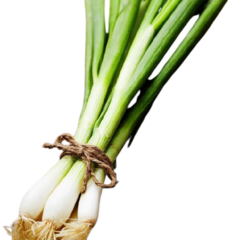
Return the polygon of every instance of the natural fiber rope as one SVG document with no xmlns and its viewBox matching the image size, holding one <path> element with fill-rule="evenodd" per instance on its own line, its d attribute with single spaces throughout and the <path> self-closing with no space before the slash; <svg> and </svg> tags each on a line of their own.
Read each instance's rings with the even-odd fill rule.
<svg viewBox="0 0 240 240">
<path fill-rule="evenodd" d="M 56 140 L 53 144 L 45 143 L 42 147 L 50 149 L 57 148 L 63 151 L 59 158 L 61 158 L 66 155 L 74 156 L 80 158 L 86 165 L 86 171 L 83 182 L 82 193 L 85 193 L 87 189 L 87 183 L 90 177 L 92 177 L 96 185 L 103 188 L 111 188 L 115 187 L 117 183 L 117 179 L 116 174 L 114 171 L 112 163 L 109 158 L 102 150 L 95 146 L 83 144 L 78 143 L 73 137 L 72 135 L 68 134 L 61 134 Z M 96 163 L 99 168 L 103 169 L 105 173 L 112 182 L 108 185 L 100 183 L 95 175 L 94 170 L 91 166 L 91 163 Z M 64 140 L 69 143 L 69 145 L 65 145 L 62 143 Z"/>
</svg>

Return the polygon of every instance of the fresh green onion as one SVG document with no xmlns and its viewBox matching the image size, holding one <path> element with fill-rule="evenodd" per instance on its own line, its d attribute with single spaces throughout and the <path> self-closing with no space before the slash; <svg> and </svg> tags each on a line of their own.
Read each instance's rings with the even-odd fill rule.
<svg viewBox="0 0 240 240">
<path fill-rule="evenodd" d="M 85 86 L 84 102 L 75 138 L 78 142 L 95 145 L 106 152 L 113 163 L 129 138 L 133 139 L 138 129 L 151 108 L 156 98 L 166 83 L 181 65 L 196 45 L 208 30 L 227 0 L 212 0 L 208 1 L 184 0 L 111 0 L 110 7 L 108 38 L 105 29 L 104 0 L 85 0 L 87 29 L 86 30 Z M 88 235 L 98 218 L 102 189 L 96 186 L 92 178 L 88 181 L 86 193 L 81 195 L 78 206 L 78 218 L 74 221 L 68 221 L 79 198 L 86 169 L 85 163 L 79 159 L 69 156 L 65 156 L 40 180 L 32 188 L 24 197 L 20 207 L 20 216 L 12 228 L 13 239 L 55 239 L 57 230 L 65 224 L 65 226 L 57 236 L 63 239 L 87 239 Z M 195 24 L 156 78 L 152 80 L 147 80 L 191 18 L 204 7 L 203 11 Z M 95 169 L 95 175 L 102 184 L 105 180 L 105 174 L 103 170 L 93 165 Z M 127 107 L 140 89 L 141 93 L 136 102 L 131 108 Z"/>
</svg>

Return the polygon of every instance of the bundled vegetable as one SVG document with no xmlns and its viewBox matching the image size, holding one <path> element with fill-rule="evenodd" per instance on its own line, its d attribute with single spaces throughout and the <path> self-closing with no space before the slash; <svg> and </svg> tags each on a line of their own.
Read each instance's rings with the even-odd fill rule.
<svg viewBox="0 0 240 240">
<path fill-rule="evenodd" d="M 84 103 L 77 130 L 74 138 L 67 134 L 60 136 L 54 144 L 45 146 L 51 148 L 56 147 L 63 150 L 64 155 L 58 163 L 30 189 L 23 199 L 20 208 L 20 215 L 11 228 L 6 229 L 13 239 L 37 239 L 41 240 L 64 239 L 86 239 L 97 221 L 101 196 L 103 187 L 113 187 L 116 183 L 116 176 L 112 167 L 119 153 L 129 138 L 132 140 L 161 90 L 166 83 L 181 65 L 212 24 L 227 0 L 167 0 L 111 0 L 109 23 L 109 32 L 107 37 L 105 30 L 104 0 L 85 0 L 87 24 L 85 83 L 85 92 Z M 191 18 L 200 12 L 198 20 L 155 79 L 147 80 Z M 131 108 L 127 107 L 140 89 L 140 94 L 135 104 Z M 112 180 L 111 185 L 104 185 L 106 173 Z M 71 146 L 61 144 L 63 140 L 67 140 Z"/>
</svg>

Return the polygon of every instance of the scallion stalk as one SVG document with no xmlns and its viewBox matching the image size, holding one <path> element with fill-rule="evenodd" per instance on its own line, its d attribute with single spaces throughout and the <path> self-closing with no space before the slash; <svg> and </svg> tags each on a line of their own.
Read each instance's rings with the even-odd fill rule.
<svg viewBox="0 0 240 240">
<path fill-rule="evenodd" d="M 93 16 L 91 4 L 90 0 L 85 0 L 86 18 L 86 34 L 85 53 L 85 83 L 84 100 L 80 118 L 83 114 L 87 104 L 89 96 L 90 95 L 93 83 L 92 68 L 92 62 L 94 49 L 93 48 L 93 30 L 94 26 L 93 21 Z"/>
</svg>

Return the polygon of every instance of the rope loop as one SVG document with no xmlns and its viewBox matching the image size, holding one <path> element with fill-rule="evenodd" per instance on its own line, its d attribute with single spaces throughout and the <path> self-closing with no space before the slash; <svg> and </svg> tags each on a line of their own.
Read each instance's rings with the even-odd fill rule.
<svg viewBox="0 0 240 240">
<path fill-rule="evenodd" d="M 86 172 L 83 181 L 83 185 L 81 193 L 85 193 L 87 189 L 87 182 L 91 176 L 97 186 L 104 188 L 112 188 L 116 186 L 117 182 L 117 177 L 114 171 L 113 165 L 111 161 L 107 155 L 99 148 L 95 146 L 86 144 L 81 144 L 76 141 L 72 135 L 66 133 L 59 136 L 53 144 L 45 143 L 42 147 L 50 149 L 56 148 L 63 151 L 59 158 L 61 158 L 67 155 L 79 158 L 86 164 Z M 91 166 L 92 162 L 93 163 L 97 164 L 99 168 L 103 169 L 105 173 L 109 178 L 112 182 L 109 184 L 104 184 L 100 182 L 95 175 L 94 170 Z M 63 141 L 69 142 L 69 145 L 63 145 Z"/>
</svg>

